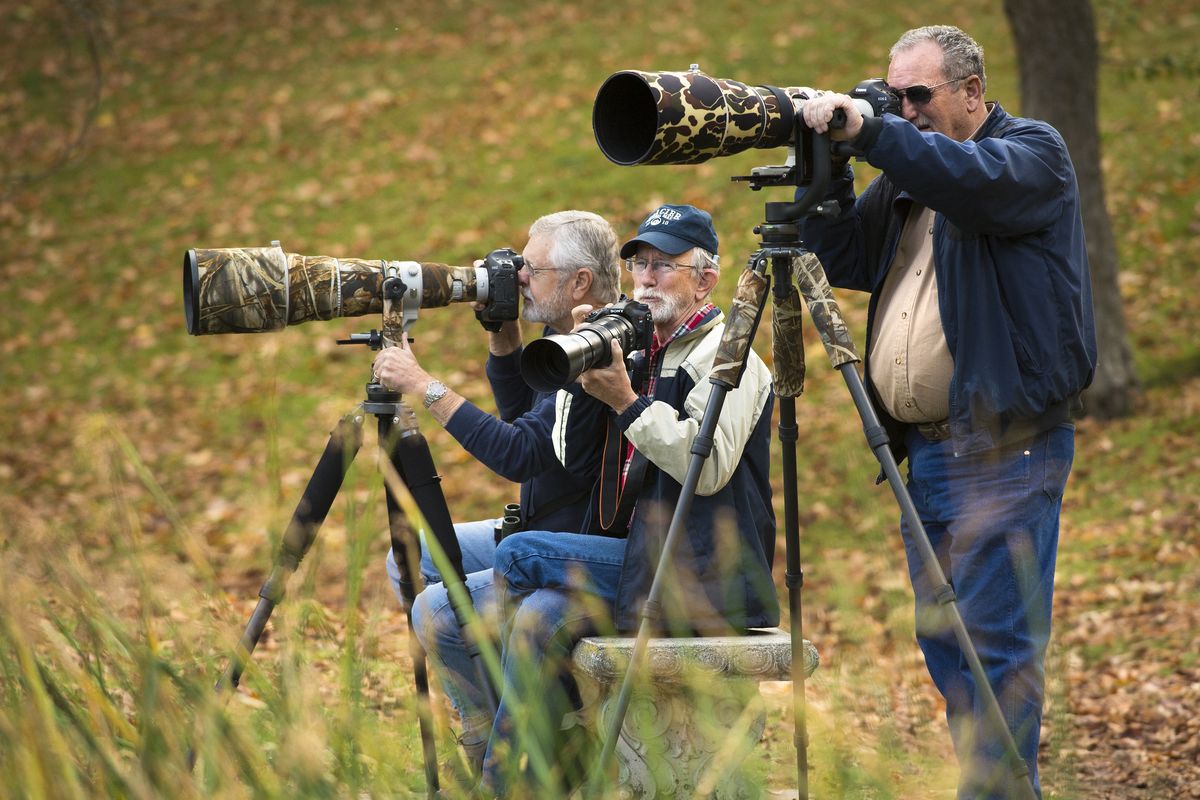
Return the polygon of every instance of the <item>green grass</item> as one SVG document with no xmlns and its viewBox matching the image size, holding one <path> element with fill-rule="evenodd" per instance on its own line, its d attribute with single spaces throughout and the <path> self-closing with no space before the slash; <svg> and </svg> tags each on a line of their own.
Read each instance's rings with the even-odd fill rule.
<svg viewBox="0 0 1200 800">
<path fill-rule="evenodd" d="M 627 234 L 658 201 L 691 201 L 714 212 L 729 279 L 758 244 L 752 230 L 774 192 L 753 193 L 728 179 L 783 155 L 756 151 L 694 167 L 618 168 L 603 160 L 590 133 L 590 106 L 599 83 L 616 69 L 684 69 L 696 61 L 710 74 L 756 83 L 845 87 L 885 72 L 887 47 L 905 27 L 946 20 L 967 28 L 988 48 L 989 92 L 1018 111 L 1014 53 L 999 5 L 975 0 L 910 8 L 872 2 L 842 9 L 740 2 L 578 7 L 547 2 L 341 3 L 289 1 L 267 5 L 218 1 L 172 5 L 100 4 L 105 91 L 84 150 L 63 170 L 0 194 L 0 383 L 7 408 L 0 427 L 0 784 L 11 797 L 236 797 L 417 796 L 424 791 L 403 622 L 382 572 L 386 524 L 368 429 L 366 447 L 234 700 L 219 704 L 210 689 L 250 612 L 280 535 L 335 421 L 361 400 L 371 354 L 332 341 L 379 324 L 374 318 L 313 323 L 271 335 L 191 338 L 183 332 L 179 265 L 186 248 L 282 243 L 292 252 L 465 263 L 498 246 L 521 247 L 530 221 L 559 207 L 593 208 Z M 1190 74 L 1200 16 L 1189 3 L 1097 2 L 1103 56 L 1100 121 L 1107 191 L 1120 256 L 1127 323 L 1147 395 L 1131 420 L 1083 424 L 1067 502 L 1059 574 L 1061 645 L 1052 655 L 1051 737 L 1044 761 L 1055 798 L 1096 797 L 1073 743 L 1079 694 L 1089 691 L 1073 664 L 1107 676 L 1116 658 L 1135 656 L 1161 677 L 1195 669 L 1194 640 L 1175 625 L 1155 622 L 1145 586 L 1157 583 L 1181 620 L 1200 598 L 1191 567 L 1196 550 L 1200 351 L 1197 137 L 1187 123 L 1200 91 Z M 915 650 L 895 505 L 867 448 L 844 386 L 808 329 L 809 387 L 797 404 L 807 628 L 824 661 L 810 685 L 813 781 L 819 796 L 919 798 L 952 788 L 955 772 L 935 699 Z M 20 69 L 0 70 L 0 175 L 45 162 L 68 132 L 82 85 L 79 32 L 50 0 L 6 10 L 0 24 L 24 46 Z M 483 339 L 465 307 L 423 310 L 415 334 L 423 365 L 488 408 Z M 439 427 L 421 416 L 456 518 L 494 516 L 516 491 L 483 475 Z M 773 694 L 758 772 L 767 788 L 787 787 L 795 774 L 788 703 Z M 866 310 L 862 298 L 838 293 L 860 345 Z M 1137 633 L 1079 633 L 1097 619 L 1130 626 Z M 196 773 L 184 767 L 189 746 L 203 757 Z M 733 280 L 716 293 L 727 304 Z"/>
</svg>

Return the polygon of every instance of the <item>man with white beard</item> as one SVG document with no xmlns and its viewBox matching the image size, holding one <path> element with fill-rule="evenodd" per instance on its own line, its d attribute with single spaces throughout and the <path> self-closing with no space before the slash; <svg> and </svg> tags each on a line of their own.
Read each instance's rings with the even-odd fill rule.
<svg viewBox="0 0 1200 800">
<path fill-rule="evenodd" d="M 560 462 L 574 475 L 596 481 L 581 535 L 529 529 L 504 539 L 497 548 L 493 568 L 503 623 L 505 684 L 485 760 L 483 790 L 499 796 L 532 796 L 527 754 L 535 745 L 558 770 L 565 791 L 580 777 L 571 768 L 591 762 L 580 753 L 564 752 L 570 709 L 578 701 L 571 690 L 569 658 L 576 641 L 595 632 L 635 631 L 681 489 L 713 384 L 708 380 L 724 330 L 723 313 L 708 300 L 719 278 L 718 241 L 709 213 L 688 205 L 663 205 L 650 214 L 620 252 L 633 279 L 634 298 L 650 307 L 655 331 L 651 347 L 632 355 L 628 368 L 619 342 L 612 341 L 612 363 L 583 372 L 578 383 L 559 391 L 553 441 Z M 670 634 L 728 634 L 779 624 L 779 606 L 771 575 L 776 530 L 769 478 L 770 427 L 773 398 L 771 372 L 752 351 L 738 387 L 727 394 L 679 546 L 669 557 L 669 575 L 656 627 Z M 577 324 L 592 308 L 586 305 L 574 310 Z"/>
</svg>

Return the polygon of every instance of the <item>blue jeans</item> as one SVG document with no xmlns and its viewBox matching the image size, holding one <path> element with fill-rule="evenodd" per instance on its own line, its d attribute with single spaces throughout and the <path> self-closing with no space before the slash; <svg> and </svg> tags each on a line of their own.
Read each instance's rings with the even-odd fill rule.
<svg viewBox="0 0 1200 800">
<path fill-rule="evenodd" d="M 563 780 L 561 769 L 571 756 L 563 754 L 563 717 L 579 704 L 570 672 L 570 656 L 575 643 L 587 634 L 613 632 L 611 622 L 624 556 L 625 540 L 590 535 L 533 531 L 515 534 L 504 539 L 495 552 L 494 567 L 503 641 L 502 657 L 504 684 L 488 744 L 483 773 L 484 787 L 499 796 L 506 796 L 520 785 L 526 787 L 547 780 Z"/>
<path fill-rule="evenodd" d="M 413 631 L 424 648 L 445 691 L 460 718 L 462 725 L 460 740 L 470 764 L 478 773 L 492 722 L 492 713 L 481 685 L 478 668 L 468 652 L 461 629 L 456 618 L 439 570 L 426 543 L 422 540 L 420 569 L 426 587 L 417 595 L 412 612 Z M 498 519 L 455 524 L 455 531 L 462 554 L 467 586 L 475 609 L 490 630 L 496 630 L 497 619 L 491 566 L 495 550 L 494 529 Z M 394 592 L 403 605 L 399 583 L 399 574 L 394 551 L 389 551 L 386 566 Z"/>
<path fill-rule="evenodd" d="M 1062 496 L 1074 455 L 1074 425 L 1064 424 L 1018 444 L 976 454 L 954 456 L 951 440 L 931 442 L 913 428 L 906 438 L 909 461 L 908 489 L 942 568 L 955 591 L 957 605 L 1019 751 L 1028 766 L 1040 797 L 1037 760 L 1044 693 L 1044 658 L 1050 633 L 1053 587 Z M 916 634 L 930 675 L 947 704 L 947 718 L 961 770 L 958 796 L 962 799 L 1009 798 L 1013 776 L 999 739 L 991 730 L 966 661 L 943 609 L 938 605 L 908 524 L 900 523 L 916 602 Z"/>
</svg>

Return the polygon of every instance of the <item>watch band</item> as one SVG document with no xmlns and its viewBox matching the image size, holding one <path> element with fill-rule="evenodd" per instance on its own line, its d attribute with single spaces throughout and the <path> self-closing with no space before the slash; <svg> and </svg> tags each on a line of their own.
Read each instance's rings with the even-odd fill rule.
<svg viewBox="0 0 1200 800">
<path fill-rule="evenodd" d="M 440 381 L 436 379 L 428 382 L 423 401 L 424 408 L 428 409 L 436 402 L 446 395 L 449 391 L 448 387 Z"/>
</svg>

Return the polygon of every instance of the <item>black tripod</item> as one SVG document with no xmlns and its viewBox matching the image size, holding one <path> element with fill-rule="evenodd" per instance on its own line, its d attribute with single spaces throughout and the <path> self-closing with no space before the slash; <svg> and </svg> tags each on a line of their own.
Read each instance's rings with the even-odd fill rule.
<svg viewBox="0 0 1200 800">
<path fill-rule="evenodd" d="M 492 712 L 498 707 L 495 686 L 481 656 L 480 643 L 487 638 L 470 602 L 460 548 L 440 482 L 427 442 L 418 429 L 415 415 L 398 393 L 387 389 L 373 378 L 366 386 L 366 401 L 341 418 L 317 464 L 285 532 L 273 568 L 259 593 L 260 598 L 228 667 L 216 686 L 219 693 L 236 687 L 276 605 L 283 599 L 287 581 L 309 550 L 334 501 L 362 442 L 362 424 L 367 413 L 377 417 L 378 443 L 390 466 L 409 490 L 452 570 L 442 572 L 453 610 Z M 408 641 L 418 699 L 418 715 L 428 795 L 432 798 L 440 787 L 425 653 L 412 627 L 412 609 L 418 586 L 420 545 L 408 525 L 388 474 L 384 475 L 384 485 L 391 546 L 399 569 L 401 594 L 409 629 Z M 374 350 L 405 334 L 400 311 L 392 312 L 389 279 L 384 281 L 384 334 L 355 335 L 339 344 L 367 344 Z"/>
<path fill-rule="evenodd" d="M 1003 744 L 1019 792 L 1023 797 L 1036 798 L 1029 768 L 1020 755 L 957 606 L 956 599 L 901 476 L 887 436 L 855 365 L 860 359 L 818 257 L 802 245 L 799 222 L 808 214 L 837 213 L 818 205 L 829 183 L 831 166 L 829 134 L 816 135 L 798 120 L 796 136 L 804 161 L 798 166 L 763 168 L 747 178 L 753 189 L 790 184 L 807 188 L 796 202 L 766 202 L 764 222 L 757 230 L 763 247 L 752 255 L 739 283 L 710 377 L 712 388 L 698 432 L 690 451 L 692 457 L 642 612 L 637 636 L 594 774 L 596 787 L 615 750 L 631 697 L 634 673 L 641 667 L 652 631 L 660 627 L 665 568 L 687 521 L 703 466 L 712 448 L 714 435 L 726 395 L 739 385 L 770 287 L 770 273 L 774 272 L 776 309 L 773 325 L 776 393 L 780 396 L 779 434 L 783 455 L 786 568 L 792 648 L 793 703 L 799 798 L 808 798 L 808 771 L 804 666 L 801 657 L 803 642 L 796 458 L 797 432 L 794 399 L 803 391 L 804 365 L 800 302 L 802 295 L 833 367 L 842 374 L 863 424 L 865 437 L 881 466 L 920 551 L 923 564 L 985 704 L 988 721 Z"/>
</svg>

